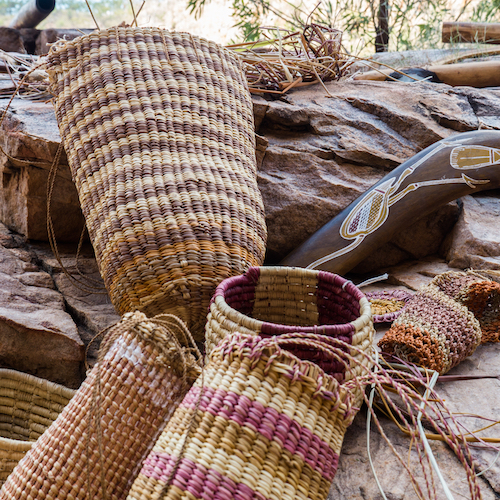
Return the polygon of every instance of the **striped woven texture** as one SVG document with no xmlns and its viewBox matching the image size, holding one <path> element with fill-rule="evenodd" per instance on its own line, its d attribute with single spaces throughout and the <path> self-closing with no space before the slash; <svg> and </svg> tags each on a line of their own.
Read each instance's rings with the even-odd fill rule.
<svg viewBox="0 0 500 500">
<path fill-rule="evenodd" d="M 479 322 L 468 308 L 455 300 L 445 293 L 433 282 L 419 290 L 409 301 L 402 312 L 379 342 L 379 346 L 383 352 L 444 374 L 474 352 L 481 342 L 482 334 Z"/>
<path fill-rule="evenodd" d="M 201 341 L 209 302 L 217 285 L 225 278 L 242 273 L 251 266 L 262 264 L 265 252 L 266 232 L 262 199 L 256 183 L 255 144 L 252 103 L 240 62 L 235 54 L 212 42 L 183 33 L 175 33 L 153 28 L 112 28 L 87 35 L 68 42 L 59 42 L 52 47 L 47 61 L 59 127 L 101 273 L 113 303 L 120 313 L 141 310 L 150 316 L 169 312 L 181 317 L 196 337 Z"/>
<path fill-rule="evenodd" d="M 491 281 L 480 274 L 473 271 L 468 271 L 462 272 L 450 271 L 436 276 L 431 282 L 437 286 L 445 293 L 458 302 L 464 305 L 474 314 L 480 325 L 482 333 L 481 343 L 500 341 L 500 284 L 494 281 Z"/>
<path fill-rule="evenodd" d="M 102 344 L 100 359 L 71 401 L 51 426 L 39 439 L 14 470 L 0 491 L 1 499 L 61 499 L 124 499 L 142 463 L 153 445 L 165 422 L 182 399 L 200 371 L 191 353 L 179 345 L 176 336 L 180 330 L 175 322 L 170 322 L 171 326 L 157 320 L 149 320 L 140 312 L 129 314 L 109 331 Z"/>
<path fill-rule="evenodd" d="M 208 353 L 223 339 L 231 333 L 239 332 L 269 337 L 292 333 L 321 334 L 340 340 L 359 349 L 350 353 L 361 364 L 350 366 L 348 373 L 344 373 L 344 363 L 340 364 L 335 375 L 340 382 L 361 374 L 369 360 L 360 354 L 372 348 L 374 332 L 369 302 L 358 288 L 350 282 L 339 276 L 328 272 L 286 267 L 255 267 L 250 269 L 243 275 L 226 279 L 218 286 L 211 303 L 206 328 L 206 349 Z M 359 392 L 357 403 L 361 402 L 362 394 Z"/>
<path fill-rule="evenodd" d="M 31 448 L 33 444 L 56 419 L 73 396 L 75 391 L 55 383 L 24 373 L 7 369 L 0 369 L 0 486 L 4 482 L 17 464 Z"/>
<path fill-rule="evenodd" d="M 228 336 L 212 353 L 207 367 L 171 418 L 147 459 L 128 496 L 129 500 L 177 499 L 181 500 L 265 500 L 326 499 L 335 472 L 345 431 L 356 413 L 350 391 L 312 362 L 300 359 L 295 355 L 305 349 L 321 351 L 336 361 L 339 351 L 322 342 L 317 335 L 298 334 L 266 339 L 253 335 L 235 333 Z"/>
<path fill-rule="evenodd" d="M 413 294 L 412 294 L 403 290 L 394 289 L 396 290 L 389 290 L 366 292 L 365 294 L 370 303 L 372 312 L 373 321 L 374 323 L 387 322 L 392 322 L 401 314 L 402 310 Z"/>
</svg>

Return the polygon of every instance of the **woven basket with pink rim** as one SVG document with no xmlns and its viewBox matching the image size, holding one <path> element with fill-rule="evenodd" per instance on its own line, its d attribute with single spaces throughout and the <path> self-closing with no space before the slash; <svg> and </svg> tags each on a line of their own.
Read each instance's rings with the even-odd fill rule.
<svg viewBox="0 0 500 500">
<path fill-rule="evenodd" d="M 332 338 L 313 334 L 290 334 L 264 339 L 256 335 L 235 333 L 227 336 L 212 352 L 203 377 L 199 377 L 170 420 L 147 458 L 129 493 L 128 500 L 272 500 L 326 500 L 330 486 L 336 472 L 343 438 L 357 411 L 354 404 L 356 380 L 339 384 L 336 364 L 343 359 L 344 353 Z M 321 363 L 315 362 L 321 353 Z"/>
<path fill-rule="evenodd" d="M 369 302 L 361 291 L 351 282 L 337 275 L 328 272 L 287 267 L 252 267 L 243 275 L 226 279 L 218 286 L 211 303 L 206 328 L 206 349 L 209 354 L 220 341 L 233 332 L 249 333 L 263 338 L 292 333 L 317 334 L 333 337 L 357 348 L 349 354 L 360 363 L 355 366 L 350 366 L 345 375 L 345 380 L 349 380 L 362 372 L 370 363 L 370 357 L 363 355 L 372 348 L 374 331 Z M 357 403 L 361 402 L 362 394 L 358 393 Z"/>
</svg>

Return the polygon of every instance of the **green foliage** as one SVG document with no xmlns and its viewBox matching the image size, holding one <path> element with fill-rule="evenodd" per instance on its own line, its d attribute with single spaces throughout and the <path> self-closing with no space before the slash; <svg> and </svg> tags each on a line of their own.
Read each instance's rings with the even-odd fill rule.
<svg viewBox="0 0 500 500">
<path fill-rule="evenodd" d="M 474 7 L 473 12 L 471 19 L 472 22 L 500 22 L 500 0 L 480 0 L 480 2 Z"/>
<path fill-rule="evenodd" d="M 53 13 L 44 21 L 40 24 L 39 28 L 94 28 L 95 26 L 85 0 L 56 0 L 56 7 Z M 129 0 L 88 0 L 93 13 L 97 20 L 101 28 L 118 24 L 124 21 L 131 23 L 133 18 Z M 7 25 L 12 21 L 19 10 L 29 0 L 0 0 L 0 25 Z"/>
<path fill-rule="evenodd" d="M 500 21 L 500 0 L 465 0 L 459 10 L 453 0 L 388 0 L 388 8 L 386 22 L 380 16 L 385 12 L 379 8 L 383 0 L 324 0 L 311 14 L 300 0 L 292 4 L 290 0 L 232 0 L 233 14 L 236 26 L 240 27 L 242 40 L 249 41 L 258 38 L 259 28 L 271 15 L 274 24 L 291 29 L 299 29 L 309 22 L 315 22 L 340 29 L 344 31 L 344 46 L 348 51 L 365 54 L 373 52 L 375 37 L 381 26 L 388 24 L 388 49 L 392 51 L 441 47 L 441 26 L 443 20 L 465 20 L 482 22 Z M 199 15 L 206 0 L 187 0 L 192 13 Z"/>
</svg>

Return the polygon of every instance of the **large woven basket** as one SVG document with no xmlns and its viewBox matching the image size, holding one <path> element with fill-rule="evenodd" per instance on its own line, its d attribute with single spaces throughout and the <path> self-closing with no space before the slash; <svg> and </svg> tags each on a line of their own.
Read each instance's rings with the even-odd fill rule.
<svg viewBox="0 0 500 500">
<path fill-rule="evenodd" d="M 140 312 L 129 314 L 110 330 L 101 349 L 100 359 L 73 398 L 56 420 L 38 440 L 10 475 L 0 492 L 0 497 L 14 499 L 28 498 L 44 500 L 91 499 L 121 500 L 125 497 L 145 457 L 153 445 L 164 424 L 182 399 L 200 372 L 199 367 L 189 350 L 180 346 L 176 337 L 183 334 L 181 324 L 172 320 L 148 319 Z"/>
<path fill-rule="evenodd" d="M 162 498 L 173 500 L 217 500 L 296 499 L 325 500 L 337 468 L 343 437 L 356 412 L 351 392 L 316 364 L 298 357 L 303 352 L 321 352 L 323 361 L 330 359 L 334 364 L 338 359 L 339 351 L 318 340 L 317 336 L 300 334 L 266 339 L 253 335 L 235 333 L 228 336 L 212 353 L 203 377 L 199 378 L 172 417 L 148 457 L 128 496 L 128 500 L 154 500 Z"/>
<path fill-rule="evenodd" d="M 226 336 L 236 331 L 267 337 L 291 333 L 319 334 L 337 338 L 358 348 L 362 353 L 372 348 L 374 332 L 369 302 L 358 288 L 350 282 L 339 276 L 328 272 L 286 267 L 255 267 L 250 269 L 243 275 L 226 279 L 218 286 L 211 303 L 206 329 L 206 347 L 208 353 Z M 354 351 L 350 354 L 361 363 L 352 367 L 346 375 L 338 374 L 339 381 L 357 376 L 369 362 L 359 351 Z"/>
<path fill-rule="evenodd" d="M 240 62 L 235 54 L 212 42 L 183 33 L 174 33 L 154 28 L 112 28 L 53 45 L 46 62 L 54 94 L 57 120 L 100 270 L 113 303 L 120 313 L 141 310 L 150 316 L 162 313 L 171 313 L 180 316 L 198 339 L 202 339 L 208 304 L 217 285 L 225 278 L 242 273 L 250 266 L 263 264 L 266 233 L 262 199 L 256 183 L 255 145 L 252 103 Z"/>
<path fill-rule="evenodd" d="M 0 485 L 3 484 L 16 465 L 31 448 L 33 444 L 54 421 L 75 394 L 74 390 L 28 374 L 8 369 L 0 369 Z"/>
</svg>

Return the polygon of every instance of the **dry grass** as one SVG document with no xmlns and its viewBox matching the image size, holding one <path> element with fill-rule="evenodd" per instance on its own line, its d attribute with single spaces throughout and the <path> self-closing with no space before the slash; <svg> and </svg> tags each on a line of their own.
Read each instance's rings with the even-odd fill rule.
<svg viewBox="0 0 500 500">
<path fill-rule="evenodd" d="M 292 32 L 279 28 L 261 28 L 262 38 L 256 42 L 233 44 L 226 47 L 233 50 L 243 59 L 244 68 L 251 93 L 273 93 L 282 94 L 295 87 L 337 80 L 346 74 L 349 67 L 355 60 L 343 53 L 342 48 L 342 31 L 316 24 L 311 24 L 304 27 L 303 31 Z"/>
<path fill-rule="evenodd" d="M 9 97 L 15 94 L 22 98 L 28 98 L 31 100 L 48 100 L 52 97 L 48 90 L 49 84 L 47 73 L 43 70 L 44 58 L 40 56 L 29 55 L 13 53 L 8 53 L 0 49 L 0 72 L 5 74 L 9 77 L 3 79 L 5 84 L 0 86 L 0 97 Z M 10 79 L 11 85 L 7 84 Z"/>
</svg>

